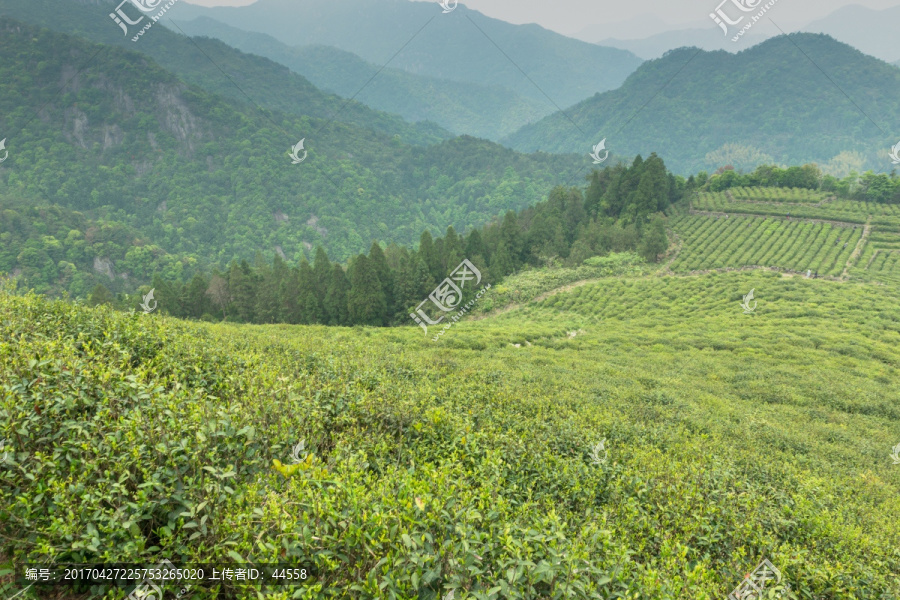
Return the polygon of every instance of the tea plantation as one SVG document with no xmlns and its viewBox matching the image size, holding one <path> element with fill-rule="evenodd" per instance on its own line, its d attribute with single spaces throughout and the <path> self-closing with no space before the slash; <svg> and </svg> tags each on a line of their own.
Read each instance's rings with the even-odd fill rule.
<svg viewBox="0 0 900 600">
<path fill-rule="evenodd" d="M 126 314 L 7 291 L 0 293 L 0 435 L 9 454 L 0 469 L 0 551 L 8 561 L 25 562 L 304 562 L 317 567 L 312 582 L 259 592 L 240 582 L 180 592 L 171 585 L 166 597 L 201 598 L 623 598 L 722 599 L 765 557 L 782 572 L 783 584 L 766 590 L 790 599 L 900 599 L 900 468 L 889 456 L 900 440 L 900 308 L 896 285 L 797 277 L 765 270 L 657 277 L 629 267 L 623 274 L 549 294 L 533 272 L 521 287 L 538 298 L 484 318 L 457 323 L 435 344 L 415 326 L 392 329 L 190 323 L 152 314 Z M 292 448 L 303 439 L 302 465 L 287 479 L 273 469 L 273 459 L 290 464 Z M 69 596 L 123 598 L 127 590 L 97 588 Z M 812 226 L 803 234 L 829 241 L 836 230 Z M 817 260 L 831 273 L 845 258 L 844 252 Z M 34 588 L 18 597 L 56 597 L 54 591 Z M 751 288 L 756 292 L 748 314 L 739 306 Z"/>
</svg>

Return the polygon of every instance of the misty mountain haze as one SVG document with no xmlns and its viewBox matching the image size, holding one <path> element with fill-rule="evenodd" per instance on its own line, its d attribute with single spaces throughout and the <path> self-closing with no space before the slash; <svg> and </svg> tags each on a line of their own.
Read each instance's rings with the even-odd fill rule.
<svg viewBox="0 0 900 600">
<path fill-rule="evenodd" d="M 311 0 L 261 0 L 253 5 L 237 8 L 204 8 L 186 4 L 180 7 L 174 18 L 187 20 L 204 16 L 243 30 L 269 34 L 288 46 L 317 45 L 333 46 L 353 53 L 370 63 L 402 70 L 419 75 L 504 88 L 547 105 L 568 106 L 597 92 L 616 88 L 643 61 L 628 51 L 598 46 L 569 38 L 535 25 L 514 25 L 486 17 L 460 4 L 452 13 L 443 16 L 434 3 L 391 0 L 376 3 L 369 0 L 335 0 L 326 4 Z"/>
<path fill-rule="evenodd" d="M 392 68 L 379 69 L 378 65 L 365 61 L 353 53 L 330 46 L 289 46 L 266 34 L 249 32 L 223 24 L 207 17 L 199 17 L 190 21 L 178 21 L 179 30 L 188 34 L 214 37 L 246 52 L 257 54 L 278 62 L 307 78 L 318 87 L 348 97 L 355 95 L 356 100 L 377 109 L 396 113 L 413 122 L 429 120 L 457 134 L 468 134 L 493 140 L 497 140 L 516 131 L 523 126 L 553 112 L 555 108 L 547 102 L 520 95 L 506 88 L 418 75 Z M 362 83 L 372 80 L 361 90 Z"/>
</svg>

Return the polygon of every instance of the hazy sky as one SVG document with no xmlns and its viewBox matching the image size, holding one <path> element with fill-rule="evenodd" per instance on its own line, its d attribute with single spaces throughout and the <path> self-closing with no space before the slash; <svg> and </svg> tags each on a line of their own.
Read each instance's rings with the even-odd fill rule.
<svg viewBox="0 0 900 600">
<path fill-rule="evenodd" d="M 695 25 L 712 24 L 707 15 L 715 9 L 720 0 L 480 0 L 469 0 L 461 3 L 486 15 L 513 23 L 537 23 L 547 28 L 566 34 L 575 33 L 590 25 L 607 24 L 644 17 L 674 25 Z M 819 19 L 844 6 L 856 4 L 875 9 L 883 9 L 898 5 L 898 0 L 780 0 L 771 8 L 770 16 L 783 28 L 800 26 Z M 252 4 L 257 0 L 185 0 L 193 4 L 208 6 L 240 6 Z M 648 20 L 647 36 L 658 32 L 660 25 L 650 25 Z"/>
</svg>

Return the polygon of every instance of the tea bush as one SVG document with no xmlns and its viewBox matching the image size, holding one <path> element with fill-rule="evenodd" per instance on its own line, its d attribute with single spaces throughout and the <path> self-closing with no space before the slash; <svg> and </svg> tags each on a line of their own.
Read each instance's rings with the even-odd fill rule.
<svg viewBox="0 0 900 600">
<path fill-rule="evenodd" d="M 900 361 L 900 311 L 896 286 L 784 278 L 777 273 L 759 271 L 686 277 L 608 277 L 488 318 L 458 323 L 436 344 L 417 327 L 391 329 L 187 323 L 154 314 L 126 314 L 9 292 L 0 292 L 0 433 L 13 453 L 0 469 L 0 552 L 14 562 L 109 561 L 149 563 L 306 562 L 316 565 L 317 577 L 308 585 L 261 591 L 241 582 L 187 592 L 190 598 L 444 598 L 453 589 L 455 598 L 722 598 L 764 557 L 776 564 L 792 587 L 789 598 L 870 599 L 900 597 L 900 470 L 887 455 L 900 438 L 896 383 Z M 286 479 L 272 467 L 273 458 L 289 464 L 292 446 L 304 439 L 309 466 Z M 96 587 L 80 597 L 122 598 L 127 590 Z M 744 315 L 739 303 L 752 287 L 759 305 Z M 603 460 L 592 459 L 592 447 L 605 442 Z"/>
</svg>

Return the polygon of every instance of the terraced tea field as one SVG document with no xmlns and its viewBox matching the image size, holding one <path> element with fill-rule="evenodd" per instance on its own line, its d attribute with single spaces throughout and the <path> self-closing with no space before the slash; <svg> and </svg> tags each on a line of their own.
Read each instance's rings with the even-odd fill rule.
<svg viewBox="0 0 900 600">
<path fill-rule="evenodd" d="M 810 203 L 815 204 L 823 202 L 831 197 L 828 193 L 802 188 L 754 187 L 735 187 L 721 193 L 733 201 L 791 203 Z M 716 193 L 705 192 L 700 196 L 715 195 Z"/>
<path fill-rule="evenodd" d="M 749 201 L 749 195 L 737 188 L 723 192 L 701 192 L 691 202 L 692 210 L 701 212 L 775 216 L 837 221 L 854 224 L 864 224 L 871 216 L 871 224 L 884 230 L 900 231 L 900 205 L 855 201 L 851 200 L 835 199 L 824 194 L 807 190 L 793 190 L 798 193 L 809 192 L 809 194 L 796 195 L 807 199 L 778 200 L 782 197 L 791 197 L 791 191 L 779 192 L 780 188 L 772 188 L 770 199 Z"/>
<path fill-rule="evenodd" d="M 876 281 L 884 283 L 900 284 L 900 234 L 888 231 L 882 231 L 876 230 L 870 234 L 864 250 L 855 265 L 850 271 L 851 277 L 869 281 Z"/>
<path fill-rule="evenodd" d="M 814 191 L 771 188 L 736 188 L 718 193 L 701 192 L 692 199 L 687 210 L 675 208 L 670 215 L 670 226 L 680 240 L 679 252 L 669 259 L 668 269 L 673 273 L 752 267 L 774 268 L 804 273 L 808 270 L 819 273 L 819 277 L 837 277 L 884 283 L 900 282 L 900 205 L 838 200 L 829 195 Z"/>
<path fill-rule="evenodd" d="M 776 218 L 734 217 L 722 218 L 694 215 L 681 215 L 673 218 L 671 226 L 682 240 L 682 248 L 669 268 L 674 272 L 754 266 L 774 267 L 796 271 L 817 270 L 820 276 L 837 277 L 841 274 L 860 239 L 863 230 L 862 226 L 840 226 L 829 223 L 802 222 Z"/>
</svg>

